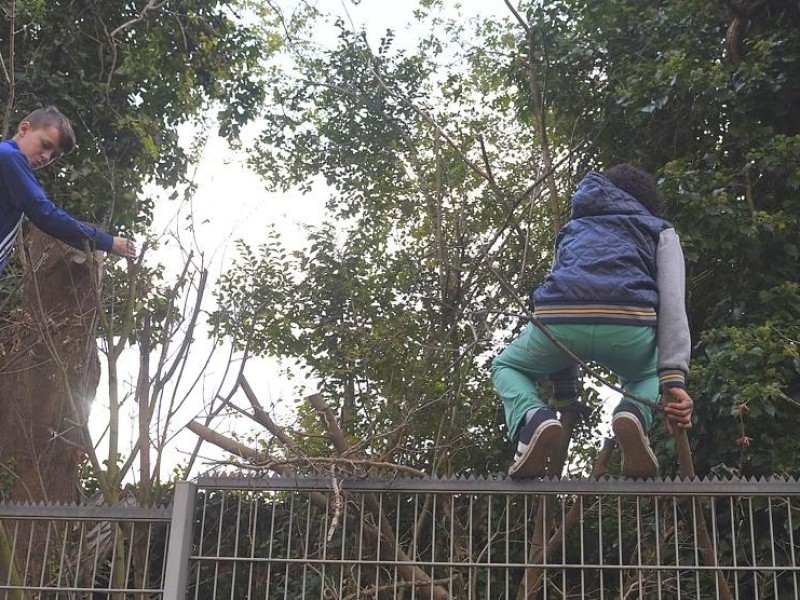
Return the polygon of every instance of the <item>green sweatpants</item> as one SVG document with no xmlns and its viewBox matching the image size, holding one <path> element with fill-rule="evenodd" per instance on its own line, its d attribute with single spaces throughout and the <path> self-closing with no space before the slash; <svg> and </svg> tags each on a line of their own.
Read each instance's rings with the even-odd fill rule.
<svg viewBox="0 0 800 600">
<path fill-rule="evenodd" d="M 547 326 L 557 339 L 583 360 L 596 362 L 619 376 L 625 390 L 657 403 L 659 395 L 659 383 L 657 373 L 657 348 L 655 327 L 624 325 L 552 324 Z M 492 363 L 491 375 L 494 386 L 503 402 L 509 438 L 513 439 L 528 409 L 546 406 L 537 389 L 536 380 L 553 374 L 573 365 L 573 360 L 557 347 L 534 324 L 530 324 Z M 642 403 L 634 402 L 641 412 L 648 431 L 653 421 L 652 409 Z"/>
</svg>

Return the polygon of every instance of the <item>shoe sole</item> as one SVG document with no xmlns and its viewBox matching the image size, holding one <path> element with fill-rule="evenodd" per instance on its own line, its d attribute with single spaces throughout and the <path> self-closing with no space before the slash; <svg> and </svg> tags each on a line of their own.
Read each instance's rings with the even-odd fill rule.
<svg viewBox="0 0 800 600">
<path fill-rule="evenodd" d="M 612 420 L 612 429 L 618 441 L 622 454 L 622 475 L 631 478 L 645 478 L 654 477 L 658 471 L 658 461 L 649 444 L 639 421 L 635 416 L 623 413 L 614 416 Z"/>
<path fill-rule="evenodd" d="M 542 477 L 545 473 L 549 460 L 555 452 L 563 437 L 563 427 L 559 421 L 546 421 L 540 426 L 528 445 L 525 453 L 509 468 L 509 476 L 516 478 L 533 478 Z"/>
</svg>

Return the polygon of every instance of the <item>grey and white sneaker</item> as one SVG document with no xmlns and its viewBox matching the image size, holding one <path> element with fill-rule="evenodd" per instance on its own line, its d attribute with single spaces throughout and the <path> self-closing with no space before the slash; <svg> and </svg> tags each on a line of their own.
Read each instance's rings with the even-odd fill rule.
<svg viewBox="0 0 800 600">
<path fill-rule="evenodd" d="M 531 419 L 520 428 L 514 461 L 509 470 L 509 476 L 516 478 L 531 478 L 540 477 L 544 475 L 550 459 L 557 449 L 562 440 L 563 434 L 563 428 L 554 410 L 546 408 L 536 410 Z"/>
<path fill-rule="evenodd" d="M 633 478 L 647 478 L 654 477 L 658 471 L 658 461 L 650 446 L 649 440 L 645 432 L 644 421 L 639 409 L 631 403 L 623 401 L 615 410 L 612 420 L 612 428 L 620 447 L 622 455 L 622 463 L 621 468 L 623 476 Z"/>
</svg>

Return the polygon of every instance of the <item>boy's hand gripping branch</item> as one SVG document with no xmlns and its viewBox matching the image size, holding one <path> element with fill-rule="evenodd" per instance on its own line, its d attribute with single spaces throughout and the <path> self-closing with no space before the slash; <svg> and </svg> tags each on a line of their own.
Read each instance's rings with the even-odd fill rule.
<svg viewBox="0 0 800 600">
<path fill-rule="evenodd" d="M 675 435 L 680 429 L 688 429 L 692 427 L 691 418 L 693 410 L 693 401 L 685 389 L 678 387 L 670 387 L 662 386 L 662 402 L 666 417 L 666 425 L 670 434 Z"/>
</svg>

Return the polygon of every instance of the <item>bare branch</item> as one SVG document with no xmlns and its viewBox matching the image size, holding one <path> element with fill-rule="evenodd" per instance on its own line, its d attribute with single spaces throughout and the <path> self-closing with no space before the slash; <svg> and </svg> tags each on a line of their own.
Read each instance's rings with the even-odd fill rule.
<svg viewBox="0 0 800 600">
<path fill-rule="evenodd" d="M 146 19 L 147 13 L 161 8 L 166 2 L 166 0 L 157 1 L 155 0 L 148 0 L 147 4 L 143 7 L 138 16 L 122 24 L 110 32 L 109 36 L 112 40 L 121 32 L 131 27 L 135 24 Z"/>
<path fill-rule="evenodd" d="M 247 446 L 220 434 L 202 424 L 195 421 L 191 421 L 185 427 L 206 441 L 226 451 L 251 461 L 259 462 L 265 459 L 264 455 L 252 449 Z M 276 471 L 280 472 L 277 468 Z"/>
<path fill-rule="evenodd" d="M 8 65 L 3 61 L 2 65 L 4 76 L 8 89 L 3 115 L 2 127 L 0 129 L 0 137 L 6 138 L 10 123 L 10 117 L 14 102 L 15 94 L 15 78 L 14 74 L 15 56 L 15 39 L 16 17 L 16 0 L 11 0 L 10 6 L 9 41 L 9 50 Z M 0 60 L 2 60 L 2 54 L 0 54 Z"/>
<path fill-rule="evenodd" d="M 271 458 L 265 461 L 253 462 L 246 465 L 236 465 L 244 468 L 258 470 L 265 470 L 277 472 L 285 472 L 284 467 L 288 466 L 305 465 L 313 467 L 320 465 L 343 467 L 366 467 L 367 470 L 374 469 L 391 471 L 397 473 L 402 473 L 415 477 L 429 477 L 426 473 L 412 467 L 395 463 L 343 457 L 328 457 L 306 456 L 301 458 L 287 459 L 277 459 Z M 359 477 L 366 476 L 365 471 L 352 473 Z"/>
<path fill-rule="evenodd" d="M 253 409 L 253 415 L 249 415 L 257 422 L 265 427 L 270 433 L 281 441 L 284 446 L 298 456 L 305 456 L 308 454 L 276 424 L 262 406 L 243 374 L 239 378 L 239 384 L 250 402 Z"/>
<path fill-rule="evenodd" d="M 347 441 L 344 434 L 340 428 L 335 416 L 320 394 L 312 394 L 307 399 L 315 410 L 321 422 L 325 428 L 328 437 L 332 442 L 335 448 L 343 455 L 345 455 L 353 450 Z"/>
<path fill-rule="evenodd" d="M 522 17 L 516 9 L 509 0 L 504 0 L 504 2 L 518 22 L 522 26 L 526 33 L 526 34 L 530 34 L 530 28 L 527 22 Z"/>
</svg>

